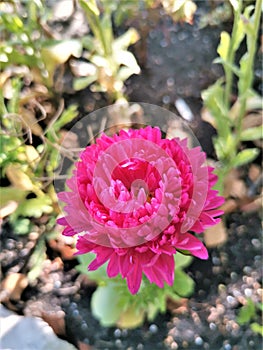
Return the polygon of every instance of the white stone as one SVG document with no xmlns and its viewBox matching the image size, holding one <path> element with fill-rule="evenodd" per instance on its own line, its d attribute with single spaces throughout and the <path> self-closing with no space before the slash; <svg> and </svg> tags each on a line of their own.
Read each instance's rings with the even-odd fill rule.
<svg viewBox="0 0 263 350">
<path fill-rule="evenodd" d="M 0 350 L 62 350 L 78 350 L 73 345 L 57 337 L 50 326 L 44 321 L 41 318 L 35 317 L 20 316 L 10 311 L 1 305 L 0 306 Z"/>
</svg>

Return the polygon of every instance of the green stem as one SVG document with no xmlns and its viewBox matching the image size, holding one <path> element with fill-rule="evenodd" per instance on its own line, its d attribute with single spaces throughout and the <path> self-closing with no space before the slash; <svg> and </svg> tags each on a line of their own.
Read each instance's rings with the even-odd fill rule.
<svg viewBox="0 0 263 350">
<path fill-rule="evenodd" d="M 234 49 L 233 44 L 235 42 L 238 29 L 238 25 L 240 18 L 241 11 L 242 5 L 242 0 L 240 0 L 238 10 L 234 12 L 234 20 L 232 32 L 232 38 L 231 43 L 229 47 L 227 58 L 228 65 L 224 65 L 226 80 L 224 98 L 225 107 L 226 106 L 228 110 L 230 108 L 231 100 L 231 96 L 233 80 L 233 73 L 232 66 L 234 65 L 235 53 L 236 50 Z"/>
<path fill-rule="evenodd" d="M 248 92 L 250 89 L 253 81 L 252 77 L 254 66 L 254 61 L 257 45 L 257 37 L 259 29 L 261 14 L 262 0 L 256 0 L 256 3 L 254 15 L 254 23 L 253 32 L 251 40 L 250 48 L 248 51 L 248 59 L 245 74 L 245 80 L 246 84 L 242 93 L 240 97 L 240 102 L 241 104 L 236 126 L 236 143 L 237 141 L 236 147 L 238 148 L 240 141 L 241 134 L 242 130 L 242 122 L 246 112 L 247 101 L 248 97 Z M 251 34 L 246 34 L 249 35 Z"/>
</svg>

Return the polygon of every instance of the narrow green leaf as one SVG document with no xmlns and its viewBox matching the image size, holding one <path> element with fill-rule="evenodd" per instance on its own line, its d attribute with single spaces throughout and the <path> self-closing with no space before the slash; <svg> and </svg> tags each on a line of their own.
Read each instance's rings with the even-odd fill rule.
<svg viewBox="0 0 263 350">
<path fill-rule="evenodd" d="M 223 60 L 227 60 L 228 53 L 230 45 L 230 35 L 226 32 L 224 30 L 221 34 L 220 44 L 219 45 L 217 51 L 220 56 Z"/>
<path fill-rule="evenodd" d="M 77 91 L 82 90 L 89 86 L 91 84 L 96 81 L 97 77 L 97 75 L 92 75 L 94 76 L 91 76 L 79 78 L 74 79 L 73 84 L 73 89 Z"/>
<path fill-rule="evenodd" d="M 255 148 L 251 148 L 253 149 L 246 149 L 238 153 L 236 157 L 233 162 L 233 167 L 238 167 L 246 164 L 251 162 L 257 157 L 259 153 L 259 149 Z"/>
<path fill-rule="evenodd" d="M 263 135 L 262 134 L 262 126 L 257 126 L 259 127 L 252 127 L 248 129 L 242 131 L 241 136 L 241 141 L 251 141 L 261 139 Z"/>
<path fill-rule="evenodd" d="M 255 322 L 250 325 L 251 329 L 253 332 L 258 334 L 262 336 L 263 338 L 263 326 Z"/>
<path fill-rule="evenodd" d="M 77 111 L 78 106 L 73 104 L 74 105 L 69 106 L 66 110 L 65 109 L 59 118 L 53 125 L 55 132 L 59 131 L 61 128 L 73 120 L 78 114 L 78 109 Z"/>
<path fill-rule="evenodd" d="M 31 269 L 28 273 L 27 276 L 29 281 L 31 282 L 35 280 L 40 274 L 42 270 L 42 265 L 45 260 L 46 256 L 46 249 L 45 240 L 43 239 L 41 239 L 37 244 L 33 253 L 31 257 L 30 258 L 29 265 L 33 267 Z"/>
</svg>

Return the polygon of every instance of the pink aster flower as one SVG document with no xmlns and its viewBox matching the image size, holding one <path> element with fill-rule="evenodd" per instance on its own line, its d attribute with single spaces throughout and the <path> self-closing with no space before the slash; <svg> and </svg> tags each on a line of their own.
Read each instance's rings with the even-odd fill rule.
<svg viewBox="0 0 263 350">
<path fill-rule="evenodd" d="M 143 274 L 153 283 L 162 288 L 165 282 L 172 286 L 174 279 L 174 254 L 184 250 L 201 259 L 208 259 L 207 249 L 194 233 L 201 233 L 205 229 L 218 223 L 223 212 L 217 209 L 224 201 L 223 197 L 219 197 L 216 191 L 211 189 L 217 180 L 212 168 L 205 165 L 206 156 L 198 147 L 191 149 L 187 148 L 187 140 L 171 139 L 162 139 L 159 128 L 146 127 L 138 130 L 121 131 L 111 138 L 103 134 L 96 144 L 87 147 L 81 154 L 71 178 L 66 182 L 71 191 L 58 193 L 59 199 L 66 203 L 64 209 L 67 215 L 57 221 L 65 227 L 63 234 L 69 236 L 78 235 L 77 248 L 78 254 L 95 253 L 96 257 L 87 268 L 94 271 L 108 261 L 107 273 L 110 278 L 120 275 L 126 279 L 129 290 L 134 295 L 139 289 Z"/>
</svg>

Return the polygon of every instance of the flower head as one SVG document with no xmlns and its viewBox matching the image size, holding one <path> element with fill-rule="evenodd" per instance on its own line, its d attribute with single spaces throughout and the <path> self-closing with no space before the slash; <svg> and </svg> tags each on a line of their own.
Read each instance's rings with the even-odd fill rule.
<svg viewBox="0 0 263 350">
<path fill-rule="evenodd" d="M 57 221 L 65 227 L 63 235 L 78 235 L 77 248 L 79 254 L 94 252 L 96 257 L 87 268 L 94 271 L 107 261 L 107 273 L 110 278 L 119 275 L 126 279 L 129 290 L 134 294 L 139 290 L 143 273 L 152 282 L 162 288 L 165 282 L 172 286 L 174 278 L 174 255 L 178 251 L 188 251 L 191 255 L 207 260 L 208 254 L 204 245 L 193 233 L 200 233 L 206 228 L 214 225 L 219 222 L 222 211 L 217 209 L 225 200 L 217 195 L 217 191 L 210 189 L 216 183 L 216 176 L 212 173 L 213 169 L 205 165 L 205 155 L 199 147 L 191 149 L 187 148 L 187 140 L 171 139 L 162 139 L 159 128 L 146 127 L 138 130 L 121 131 L 112 137 L 103 134 L 96 144 L 87 147 L 80 155 L 80 161 L 76 163 L 73 175 L 67 182 L 70 191 L 59 193 L 59 198 L 66 203 L 65 210 L 67 215 Z"/>
</svg>

